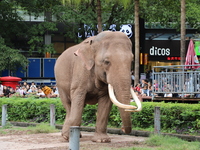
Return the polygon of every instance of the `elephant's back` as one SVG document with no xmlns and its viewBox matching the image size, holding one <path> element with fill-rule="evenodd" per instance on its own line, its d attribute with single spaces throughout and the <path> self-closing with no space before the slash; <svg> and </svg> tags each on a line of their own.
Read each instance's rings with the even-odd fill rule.
<svg viewBox="0 0 200 150">
<path fill-rule="evenodd" d="M 73 66 L 76 55 L 75 57 L 74 53 L 76 50 L 76 46 L 72 46 L 74 47 L 71 47 L 66 50 L 60 55 L 56 61 L 56 63 L 54 68 L 56 83 L 58 87 L 59 88 L 64 90 L 65 88 L 65 91 L 70 89 L 71 80 L 73 75 Z"/>
<path fill-rule="evenodd" d="M 55 70 L 55 77 L 58 79 L 64 77 L 62 76 L 67 74 L 73 76 L 73 75 L 77 68 L 81 71 L 80 69 L 84 70 L 86 68 L 83 68 L 84 65 L 82 64 L 84 63 L 80 61 L 82 60 L 78 58 L 74 53 L 78 50 L 84 47 L 84 43 L 88 43 L 87 42 L 94 39 L 95 37 L 96 36 L 85 39 L 83 42 L 82 42 L 67 49 L 59 56 L 56 62 L 54 70 Z M 81 67 L 79 66 L 83 66 L 82 67 Z"/>
<path fill-rule="evenodd" d="M 74 54 L 75 51 L 77 46 L 72 46 L 74 47 L 69 48 L 62 53 L 58 58 L 56 61 L 55 67 L 54 68 L 56 77 L 57 76 L 61 75 L 59 74 L 63 72 L 64 73 L 69 72 L 70 68 L 70 67 L 72 64 L 76 56 Z"/>
</svg>

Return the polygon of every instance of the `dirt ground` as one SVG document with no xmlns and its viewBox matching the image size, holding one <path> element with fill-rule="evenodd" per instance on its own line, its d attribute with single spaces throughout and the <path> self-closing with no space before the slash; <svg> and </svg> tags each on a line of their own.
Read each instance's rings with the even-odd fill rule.
<svg viewBox="0 0 200 150">
<path fill-rule="evenodd" d="M 26 131 L 9 131 L 9 133 L 7 134 L 0 134 L 0 150 L 68 150 L 69 146 L 69 143 L 63 140 L 63 139 L 60 132 L 56 133 L 52 133 L 44 134 L 45 133 L 37 134 L 29 134 L 28 135 Z M 80 150 L 109 150 L 107 149 L 114 150 L 123 147 L 142 147 L 142 143 L 148 138 L 144 137 L 140 137 L 125 135 L 120 135 L 108 134 L 111 138 L 111 143 L 95 143 L 91 141 L 93 134 L 92 132 L 81 132 L 83 136 L 80 140 Z"/>
</svg>

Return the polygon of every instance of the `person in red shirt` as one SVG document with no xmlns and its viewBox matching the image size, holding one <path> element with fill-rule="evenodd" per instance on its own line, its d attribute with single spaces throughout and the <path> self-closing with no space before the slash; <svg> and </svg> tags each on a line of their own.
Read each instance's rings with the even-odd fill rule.
<svg viewBox="0 0 200 150">
<path fill-rule="evenodd" d="M 141 84 L 139 83 L 137 83 L 134 88 L 134 91 L 138 91 L 136 92 L 141 93 Z"/>
</svg>

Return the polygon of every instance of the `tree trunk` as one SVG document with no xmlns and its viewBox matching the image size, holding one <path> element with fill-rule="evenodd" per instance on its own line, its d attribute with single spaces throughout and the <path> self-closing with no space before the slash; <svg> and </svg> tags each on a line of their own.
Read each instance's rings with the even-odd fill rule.
<svg viewBox="0 0 200 150">
<path fill-rule="evenodd" d="M 181 63 L 181 65 L 184 65 L 185 63 L 185 37 L 186 33 L 185 22 L 186 18 L 185 14 L 186 16 L 185 4 L 185 0 L 181 0 L 181 34 L 180 49 Z"/>
<path fill-rule="evenodd" d="M 139 38 L 140 40 L 139 35 L 139 0 L 135 0 L 135 58 L 134 56 L 135 60 L 135 64 L 134 73 L 135 78 L 134 80 L 134 84 L 135 86 L 138 82 L 139 84 L 139 59 L 140 47 Z"/>
<path fill-rule="evenodd" d="M 98 33 L 102 32 L 102 24 L 101 11 L 101 0 L 97 0 L 97 15 L 98 29 Z"/>
<path fill-rule="evenodd" d="M 50 45 L 52 43 L 51 40 L 51 35 L 48 30 L 47 30 L 44 37 L 45 45 Z M 45 11 L 47 12 L 44 12 L 45 17 L 45 21 L 48 22 L 52 22 L 52 13 L 49 11 Z M 51 58 L 51 53 L 49 52 L 45 52 L 45 58 Z"/>
</svg>

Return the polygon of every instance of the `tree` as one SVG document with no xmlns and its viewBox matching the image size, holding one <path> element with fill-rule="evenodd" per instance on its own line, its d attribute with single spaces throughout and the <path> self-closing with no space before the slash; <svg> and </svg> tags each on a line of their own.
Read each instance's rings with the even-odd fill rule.
<svg viewBox="0 0 200 150">
<path fill-rule="evenodd" d="M 56 31 L 58 30 L 56 26 L 56 22 L 53 22 L 52 19 L 52 12 L 55 11 L 55 6 L 59 5 L 60 4 L 58 0 L 44 0 L 46 1 L 40 0 L 34 0 L 24 3 L 24 0 L 16 0 L 16 6 L 21 8 L 19 9 L 23 11 L 23 12 L 33 16 L 36 18 L 37 18 L 43 14 L 44 18 L 44 22 L 36 23 L 34 25 L 30 24 L 30 26 L 28 30 L 28 32 L 26 32 L 28 39 L 28 44 L 30 45 L 29 50 L 29 54 L 31 55 L 33 51 L 38 51 L 38 53 L 42 53 L 44 54 L 48 52 L 49 53 L 54 53 L 55 51 L 54 47 L 53 49 L 53 44 L 45 44 L 44 40 L 45 38 L 44 37 L 45 33 L 47 35 L 51 34 L 51 32 Z"/>
<path fill-rule="evenodd" d="M 133 0 L 123 0 L 125 1 L 117 0 L 84 0 L 63 0 L 61 1 L 63 5 L 70 4 L 66 6 L 69 8 L 71 6 L 75 6 L 80 8 L 80 5 L 89 5 L 89 7 L 95 7 L 95 9 L 93 9 L 93 12 L 96 13 L 96 19 L 98 27 L 98 33 L 99 33 L 103 30 L 102 23 L 103 25 L 103 21 L 101 21 L 106 19 L 105 14 L 104 16 L 103 15 L 104 11 L 102 13 L 102 7 L 104 7 L 107 10 L 109 10 L 109 12 L 106 12 L 106 16 L 111 16 L 106 18 L 113 19 L 117 19 L 113 17 L 112 18 L 112 13 L 114 12 L 113 8 L 120 9 L 117 12 L 118 14 L 120 10 L 120 14 L 121 13 L 123 9 L 128 7 L 132 1 Z M 125 21 L 129 20 L 131 18 L 126 18 Z M 126 17 L 122 15 L 121 16 L 123 19 Z M 122 5 L 118 6 L 119 4 L 123 4 Z M 105 18 L 102 18 L 102 16 L 103 16 Z M 107 9 L 110 8 L 112 9 Z M 103 4 L 103 6 L 101 5 Z M 79 15 L 81 15 L 80 13 Z M 121 15 L 117 15 L 119 16 Z M 124 7 L 121 7 L 122 6 Z"/>
<path fill-rule="evenodd" d="M 182 65 L 186 64 L 185 63 L 185 41 L 186 27 L 184 26 L 186 26 L 185 22 L 186 18 L 185 14 L 186 16 L 185 7 L 185 0 L 181 0 L 181 37 L 180 46 L 181 46 L 180 50 L 181 64 Z"/>
<path fill-rule="evenodd" d="M 139 73 L 139 60 L 140 56 L 139 58 L 140 52 L 140 45 L 139 40 L 140 40 L 139 36 L 140 38 L 139 33 L 140 35 L 139 30 L 139 0 L 135 0 L 135 62 L 134 75 L 135 77 L 134 82 L 135 86 L 138 82 L 139 84 L 139 78 L 140 80 Z"/>
<path fill-rule="evenodd" d="M 96 8 L 97 20 L 98 28 L 98 32 L 99 34 L 102 30 L 102 20 L 101 13 L 102 15 L 101 8 L 101 0 L 96 0 L 97 4 Z M 77 6 L 84 3 L 93 3 L 94 5 L 94 1 L 92 0 L 81 0 L 83 1 L 77 0 L 73 0 L 75 1 L 69 0 L 64 0 L 60 1 L 65 5 L 67 3 L 71 5 L 73 5 L 73 4 Z"/>
<path fill-rule="evenodd" d="M 122 0 L 124 1 L 116 0 L 98 0 L 100 3 L 100 5 L 97 4 L 97 0 L 62 0 L 66 2 L 70 2 L 71 5 L 63 6 L 61 4 L 61 0 L 36 0 L 28 1 L 25 4 L 24 0 L 3 0 L 0 4 L 0 13 L 2 17 L 0 19 L 0 34 L 2 38 L 4 38 L 5 43 L 8 47 L 13 48 L 17 47 L 11 40 L 16 39 L 23 38 L 25 42 L 24 45 L 29 44 L 30 57 L 32 50 L 37 51 L 41 53 L 50 52 L 54 52 L 53 45 L 44 46 L 44 35 L 48 30 L 50 34 L 57 30 L 56 24 L 61 22 L 67 27 L 63 29 L 63 34 L 77 42 L 80 40 L 77 36 L 78 29 L 85 24 L 91 25 L 93 30 L 96 30 L 96 24 L 102 24 L 106 23 L 109 25 L 114 23 L 117 24 L 129 23 L 133 23 L 135 18 L 133 12 L 135 5 L 136 1 L 130 0 Z M 180 13 L 180 1 L 168 0 L 164 0 L 160 1 L 156 0 L 139 0 L 139 12 L 138 16 L 146 20 L 144 21 L 149 23 L 150 26 L 156 22 L 160 23 L 161 27 L 166 28 L 176 28 L 179 32 L 180 28 Z M 200 2 L 199 0 L 188 0 L 185 5 L 186 9 L 186 20 L 187 26 L 200 30 L 199 22 L 200 22 Z M 33 23 L 21 21 L 23 19 L 19 15 L 16 10 L 17 8 L 21 9 L 27 14 L 32 15 L 36 18 L 45 12 L 49 12 L 58 17 L 56 21 L 51 21 L 39 23 L 35 23 L 32 27 L 31 24 Z M 135 47 L 135 51 L 139 51 L 135 56 L 135 64 L 137 61 L 139 66 L 139 53 L 140 49 Z M 137 36 L 137 29 L 134 30 Z M 98 29 L 98 33 L 99 32 L 103 29 Z M 97 13 L 97 10 L 98 10 L 102 13 Z M 97 14 L 101 14 L 99 18 Z M 135 40 L 135 44 L 138 45 L 137 43 Z M 100 9 L 97 9 L 98 5 Z M 102 27 L 98 25 L 98 28 Z"/>
<path fill-rule="evenodd" d="M 18 68 L 22 68 L 22 70 L 25 70 L 28 64 L 28 61 L 24 55 L 22 55 L 20 51 L 16 49 L 13 49 L 5 45 L 4 40 L 4 39 L 0 37 L 0 71 L 7 70 L 8 70 L 14 73 Z"/>
<path fill-rule="evenodd" d="M 1 38 L 4 38 L 4 41 L 6 45 L 10 47 L 14 47 L 12 40 L 13 39 L 17 36 L 23 36 L 26 30 L 23 30 L 26 28 L 26 24 L 20 20 L 22 20 L 22 19 L 17 13 L 15 10 L 15 3 L 12 1 L 8 1 L 2 0 L 0 3 L 0 25 L 1 23 L 0 30 L 0 34 Z"/>
<path fill-rule="evenodd" d="M 102 21 L 101 12 L 102 14 L 101 9 L 101 0 L 97 0 L 97 17 L 98 29 L 98 33 L 102 32 Z"/>
<path fill-rule="evenodd" d="M 51 32 L 57 30 L 56 23 L 57 22 L 49 22 L 45 20 L 45 22 L 39 23 L 37 22 L 33 24 L 33 22 L 25 21 L 23 19 L 21 14 L 26 15 L 31 15 L 37 18 L 43 14 L 47 11 L 51 11 L 55 9 L 54 7 L 59 4 L 61 4 L 56 0 L 57 1 L 51 0 L 37 0 L 27 1 L 25 4 L 24 0 L 2 0 L 0 3 L 0 25 L 1 23 L 0 30 L 0 34 L 1 36 L 4 40 L 6 45 L 11 48 L 15 48 L 16 47 L 20 49 L 21 48 L 16 41 L 16 43 L 12 42 L 17 39 L 23 39 L 25 43 L 24 42 L 23 48 L 24 46 L 25 45 L 30 47 L 27 49 L 23 49 L 22 47 L 22 50 L 27 51 L 29 51 L 29 56 L 33 55 L 32 54 L 32 51 L 37 51 L 41 54 L 47 52 L 51 52 L 51 53 L 55 52 L 55 51 L 52 44 L 48 45 L 44 45 L 44 35 L 47 31 Z M 20 10 L 20 15 L 19 13 Z"/>
</svg>

